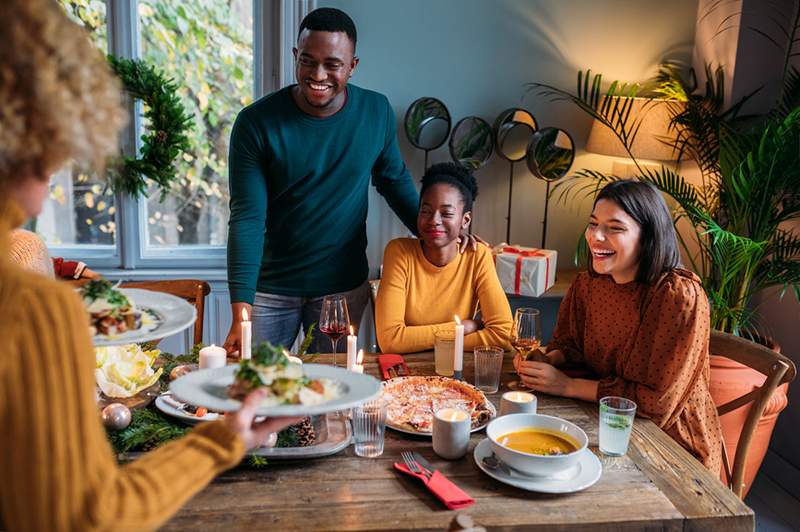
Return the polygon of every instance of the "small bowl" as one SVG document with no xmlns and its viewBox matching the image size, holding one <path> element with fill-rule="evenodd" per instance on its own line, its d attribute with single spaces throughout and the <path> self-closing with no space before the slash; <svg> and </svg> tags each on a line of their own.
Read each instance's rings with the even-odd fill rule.
<svg viewBox="0 0 800 532">
<path fill-rule="evenodd" d="M 575 424 L 560 418 L 539 414 L 520 413 L 508 415 L 496 418 L 489 423 L 486 430 L 493 451 L 500 459 L 509 466 L 531 476 L 551 476 L 576 466 L 588 445 L 588 438 L 585 432 Z M 578 443 L 578 449 L 568 454 L 556 455 L 538 455 L 516 451 L 497 442 L 498 438 L 508 433 L 531 428 L 546 429 L 566 434 Z"/>
</svg>

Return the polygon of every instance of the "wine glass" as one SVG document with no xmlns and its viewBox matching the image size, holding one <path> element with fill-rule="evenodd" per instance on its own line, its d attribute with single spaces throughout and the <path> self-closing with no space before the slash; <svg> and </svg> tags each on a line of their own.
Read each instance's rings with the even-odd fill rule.
<svg viewBox="0 0 800 532">
<path fill-rule="evenodd" d="M 333 365 L 336 366 L 336 358 L 337 346 L 339 338 L 346 334 L 350 322 L 346 298 L 342 295 L 332 295 L 330 296 L 325 296 L 322 303 L 319 325 L 320 331 L 330 338 L 332 346 L 333 358 Z"/>
<path fill-rule="evenodd" d="M 515 313 L 511 336 L 511 343 L 513 348 L 523 361 L 528 360 L 531 355 L 541 346 L 541 327 L 540 310 L 531 308 L 518 308 Z M 509 382 L 509 388 L 513 390 L 526 390 L 530 388 L 520 380 Z"/>
</svg>

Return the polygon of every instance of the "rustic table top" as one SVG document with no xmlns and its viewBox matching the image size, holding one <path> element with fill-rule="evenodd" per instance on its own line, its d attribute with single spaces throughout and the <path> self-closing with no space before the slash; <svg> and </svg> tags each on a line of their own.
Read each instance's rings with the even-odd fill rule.
<svg viewBox="0 0 800 532">
<path fill-rule="evenodd" d="M 417 480 L 399 473 L 391 467 L 404 450 L 417 450 L 477 502 L 462 511 L 489 530 L 570 530 L 603 529 L 626 530 L 724 530 L 728 532 L 754 529 L 754 513 L 696 460 L 649 420 L 637 418 L 626 457 L 606 457 L 598 451 L 597 405 L 538 393 L 538 412 L 561 417 L 581 426 L 587 432 L 591 451 L 601 459 L 604 474 L 596 484 L 582 492 L 565 495 L 545 495 L 514 488 L 485 475 L 474 463 L 471 450 L 485 437 L 484 430 L 473 434 L 468 455 L 454 462 L 441 459 L 433 453 L 430 438 L 412 436 L 387 429 L 384 455 L 374 459 L 356 457 L 351 446 L 335 456 L 303 461 L 272 461 L 264 470 L 240 467 L 223 474 L 196 496 L 164 527 L 168 530 L 391 530 L 396 529 L 445 530 L 457 511 L 449 511 Z M 412 374 L 433 375 L 433 355 L 429 353 L 405 356 Z M 514 378 L 510 355 L 506 355 L 500 392 L 489 397 L 499 407 L 500 395 L 507 390 L 506 383 Z M 379 375 L 374 356 L 367 356 L 366 372 Z M 465 356 L 465 379 L 472 380 L 472 356 Z M 316 362 L 326 363 L 331 356 L 322 354 Z"/>
</svg>

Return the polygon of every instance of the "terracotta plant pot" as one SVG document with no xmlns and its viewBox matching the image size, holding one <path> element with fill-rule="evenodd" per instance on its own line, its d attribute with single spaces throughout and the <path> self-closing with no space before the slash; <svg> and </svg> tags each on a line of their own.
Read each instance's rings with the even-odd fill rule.
<svg viewBox="0 0 800 532">
<path fill-rule="evenodd" d="M 715 405 L 719 406 L 743 395 L 762 385 L 765 380 L 764 375 L 746 366 L 721 356 L 711 355 L 710 390 Z M 743 496 L 747 494 L 765 456 L 778 415 L 788 404 L 787 394 L 788 383 L 777 388 L 765 409 L 756 429 L 748 454 L 744 479 L 745 485 Z M 724 439 L 730 461 L 733 461 L 741 432 L 752 403 L 724 415 L 720 419 Z M 768 340 L 761 343 L 780 353 L 780 346 Z M 721 479 L 726 482 L 724 471 L 721 471 Z"/>
</svg>

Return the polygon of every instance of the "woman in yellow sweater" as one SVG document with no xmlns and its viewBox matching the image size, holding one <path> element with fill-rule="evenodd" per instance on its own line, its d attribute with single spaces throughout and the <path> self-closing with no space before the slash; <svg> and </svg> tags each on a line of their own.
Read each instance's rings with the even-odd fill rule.
<svg viewBox="0 0 800 532">
<path fill-rule="evenodd" d="M 465 328 L 464 348 L 468 350 L 481 345 L 495 345 L 508 349 L 512 319 L 509 304 L 497 277 L 490 250 L 486 245 L 459 253 L 459 233 L 470 224 L 472 204 L 478 192 L 474 176 L 467 170 L 453 163 L 441 163 L 432 166 L 423 177 L 417 226 L 420 239 L 404 238 L 392 240 L 385 249 L 383 272 L 376 303 L 376 326 L 379 345 L 383 352 L 409 353 L 433 349 L 436 332 L 454 329 L 454 314 L 461 318 Z M 479 304 L 481 311 L 481 320 L 472 319 Z"/>
<path fill-rule="evenodd" d="M 200 426 L 183 439 L 167 444 L 124 468 L 118 466 L 100 421 L 95 398 L 94 355 L 88 332 L 88 317 L 77 294 L 65 284 L 25 271 L 8 260 L 10 231 L 38 213 L 48 192 L 48 175 L 70 160 L 98 162 L 116 149 L 116 134 L 125 117 L 120 104 L 120 87 L 83 31 L 69 21 L 56 2 L 49 0 L 3 0 L 0 4 L 0 238 L 0 339 L 0 423 L 6 436 L 0 442 L 0 529 L 44 531 L 67 530 L 146 530 L 158 527 L 217 474 L 237 464 L 247 448 L 262 444 L 270 434 L 297 420 L 276 418 L 253 426 L 254 411 L 262 398 L 251 394 L 237 414 Z"/>
</svg>

